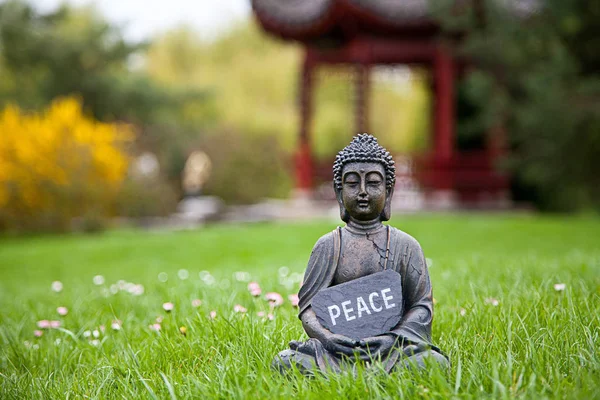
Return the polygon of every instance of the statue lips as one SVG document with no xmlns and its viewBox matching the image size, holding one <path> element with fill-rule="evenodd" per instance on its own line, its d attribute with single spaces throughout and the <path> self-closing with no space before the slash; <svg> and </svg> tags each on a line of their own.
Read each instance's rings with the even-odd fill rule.
<svg viewBox="0 0 600 400">
<path fill-rule="evenodd" d="M 365 198 L 362 198 L 357 200 L 357 203 L 360 208 L 368 208 L 370 204 L 370 202 L 369 200 Z"/>
</svg>

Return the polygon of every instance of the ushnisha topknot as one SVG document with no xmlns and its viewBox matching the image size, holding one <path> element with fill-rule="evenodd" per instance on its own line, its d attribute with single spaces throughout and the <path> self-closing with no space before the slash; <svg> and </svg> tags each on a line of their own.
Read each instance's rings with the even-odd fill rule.
<svg viewBox="0 0 600 400">
<path fill-rule="evenodd" d="M 373 136 L 364 132 L 354 137 L 350 144 L 337 154 L 333 167 L 334 179 L 334 187 L 338 190 L 342 190 L 342 170 L 345 165 L 352 162 L 377 162 L 383 164 L 386 174 L 386 186 L 388 189 L 394 186 L 395 182 L 395 164 L 391 155 L 386 149 L 379 145 L 377 139 Z"/>
</svg>

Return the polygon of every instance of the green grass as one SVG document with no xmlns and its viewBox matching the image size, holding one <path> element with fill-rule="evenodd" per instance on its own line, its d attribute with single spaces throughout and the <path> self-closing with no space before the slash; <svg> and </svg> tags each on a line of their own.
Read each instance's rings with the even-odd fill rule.
<svg viewBox="0 0 600 400">
<path fill-rule="evenodd" d="M 255 313 L 269 308 L 263 299 L 252 299 L 236 271 L 248 272 L 267 291 L 277 291 L 286 296 L 297 291 L 297 282 L 316 239 L 336 225 L 330 221 L 300 224 L 220 225 L 196 231 L 169 233 L 121 231 L 94 236 L 70 236 L 0 239 L 0 398 L 286 398 L 291 397 L 323 399 L 336 395 L 343 398 L 455 398 L 600 398 L 600 219 L 517 216 L 438 215 L 398 217 L 391 224 L 417 237 L 430 261 L 430 273 L 437 302 L 433 328 L 434 342 L 451 356 L 452 368 L 449 374 L 433 369 L 417 373 L 403 371 L 388 375 L 359 370 L 358 376 L 320 376 L 310 379 L 294 374 L 283 378 L 269 369 L 271 358 L 291 340 L 305 337 L 296 313 L 289 303 L 275 310 L 274 321 L 260 319 Z M 111 295 L 110 286 L 120 280 L 143 284 L 145 293 L 138 297 L 123 291 Z M 36 320 L 61 319 L 63 328 L 45 331 L 43 336 L 35 339 Z M 83 334 L 102 325 L 107 328 L 95 344 Z M 158 316 L 164 316 L 160 333 L 148 329 Z M 51 281 L 60 280 L 65 287 L 59 294 L 51 291 Z M 200 271 L 209 271 L 215 282 L 211 285 L 199 278 Z M 168 300 L 176 305 L 173 313 L 165 314 L 161 305 Z M 104 275 L 106 282 L 102 287 L 92 284 L 94 275 Z M 120 332 L 109 329 L 112 319 L 123 320 Z M 235 303 L 247 307 L 247 315 L 233 313 Z M 189 279 L 181 280 L 176 274 L 181 269 L 189 270 Z M 70 314 L 61 318 L 55 310 L 66 305 Z M 202 307 L 192 308 L 191 299 L 203 299 Z M 567 284 L 563 292 L 554 290 L 555 283 Z M 161 271 L 169 275 L 166 283 L 158 280 Z M 289 268 L 288 276 L 280 275 L 282 265 Z M 179 333 L 179 326 L 187 327 L 187 337 Z M 213 321 L 208 316 L 213 309 L 219 314 Z M 498 300 L 497 307 L 485 301 L 491 298 Z"/>
</svg>

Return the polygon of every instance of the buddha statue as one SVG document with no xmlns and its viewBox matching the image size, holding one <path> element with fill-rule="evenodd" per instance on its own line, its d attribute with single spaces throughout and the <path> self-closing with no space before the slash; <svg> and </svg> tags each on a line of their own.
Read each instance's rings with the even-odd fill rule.
<svg viewBox="0 0 600 400">
<path fill-rule="evenodd" d="M 347 224 L 342 228 L 338 228 L 320 238 L 313 248 L 299 293 L 299 317 L 309 338 L 306 342 L 292 341 L 289 349 L 280 352 L 273 361 L 273 366 L 283 372 L 294 366 L 304 373 L 323 372 L 337 372 L 354 368 L 357 362 L 364 362 L 368 367 L 375 361 L 381 362 L 386 372 L 405 367 L 424 367 L 431 363 L 439 363 L 444 369 L 450 365 L 448 359 L 431 341 L 431 329 L 433 314 L 432 290 L 426 262 L 420 245 L 413 237 L 397 229 L 381 223 L 390 219 L 391 203 L 395 181 L 395 167 L 391 154 L 380 146 L 376 138 L 367 134 L 360 134 L 336 156 L 333 169 L 334 175 L 334 188 L 340 209 L 341 219 Z M 357 340 L 329 330 L 319 322 L 311 303 L 315 295 L 323 289 L 355 280 L 381 271 L 387 268 L 400 274 L 403 310 L 400 322 L 390 330 L 378 335 Z"/>
</svg>

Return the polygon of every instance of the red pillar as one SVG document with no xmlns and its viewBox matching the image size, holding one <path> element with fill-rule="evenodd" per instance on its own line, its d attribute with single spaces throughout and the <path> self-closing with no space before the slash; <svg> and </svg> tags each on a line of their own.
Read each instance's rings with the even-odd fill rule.
<svg viewBox="0 0 600 400">
<path fill-rule="evenodd" d="M 435 90 L 434 121 L 434 152 L 432 161 L 433 171 L 433 189 L 445 199 L 441 203 L 450 203 L 453 196 L 454 182 L 453 157 L 455 142 L 455 95 L 454 90 L 455 68 L 454 61 L 448 51 L 441 46 L 436 49 L 434 61 L 434 86 Z"/>
<path fill-rule="evenodd" d="M 435 97 L 435 158 L 440 161 L 449 161 L 452 157 L 454 151 L 455 131 L 455 96 L 454 89 L 455 69 L 454 62 L 450 54 L 440 46 L 436 52 L 434 68 L 435 70 L 435 86 L 436 90 Z"/>
<path fill-rule="evenodd" d="M 312 119 L 312 98 L 313 76 L 313 64 L 311 63 L 308 51 L 305 54 L 305 59 L 302 67 L 301 76 L 299 87 L 300 125 L 300 130 L 295 162 L 296 189 L 301 192 L 307 193 L 312 190 L 313 176 L 314 169 L 310 141 L 310 130 Z"/>
<path fill-rule="evenodd" d="M 355 97 L 355 125 L 356 133 L 361 133 L 368 132 L 369 128 L 369 98 L 370 76 L 370 69 L 368 65 L 364 64 L 359 64 L 356 66 Z"/>
</svg>

